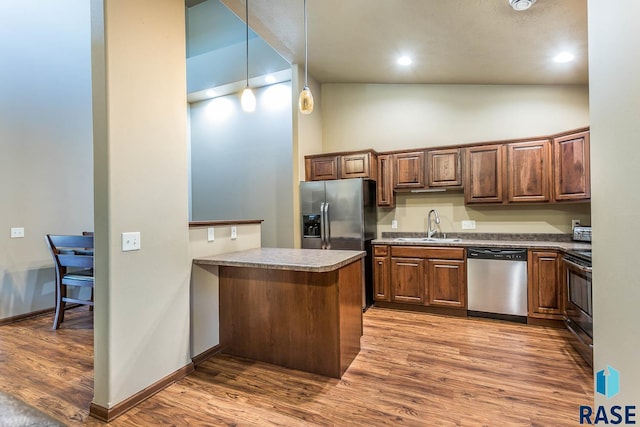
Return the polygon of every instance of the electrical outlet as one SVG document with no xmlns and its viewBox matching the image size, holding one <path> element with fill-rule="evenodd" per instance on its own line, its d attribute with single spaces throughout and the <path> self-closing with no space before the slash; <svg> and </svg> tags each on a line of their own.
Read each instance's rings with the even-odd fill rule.
<svg viewBox="0 0 640 427">
<path fill-rule="evenodd" d="M 213 227 L 209 227 L 208 229 L 207 240 L 210 242 L 214 241 L 214 229 Z"/>
<path fill-rule="evenodd" d="M 571 228 L 574 229 L 575 227 L 580 225 L 580 220 L 578 219 L 575 219 L 571 220 Z"/>
<path fill-rule="evenodd" d="M 122 251 L 129 251 L 140 250 L 141 246 L 141 236 L 140 232 L 122 232 Z"/>
<path fill-rule="evenodd" d="M 397 229 L 398 227 L 398 225 L 397 220 L 392 220 L 391 224 L 391 228 L 393 229 Z"/>
<path fill-rule="evenodd" d="M 461 223 L 462 229 L 476 229 L 476 221 L 474 220 L 463 220 Z"/>
<path fill-rule="evenodd" d="M 236 226 L 232 226 L 231 229 L 231 239 L 234 240 L 237 238 L 237 228 Z"/>
<path fill-rule="evenodd" d="M 11 228 L 11 238 L 24 238 L 24 228 L 22 227 L 13 227 L 15 228 Z"/>
</svg>

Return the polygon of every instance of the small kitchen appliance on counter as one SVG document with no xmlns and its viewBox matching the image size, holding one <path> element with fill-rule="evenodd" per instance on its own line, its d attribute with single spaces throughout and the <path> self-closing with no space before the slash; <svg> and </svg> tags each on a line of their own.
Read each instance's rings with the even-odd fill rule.
<svg viewBox="0 0 640 427">
<path fill-rule="evenodd" d="M 574 241 L 578 241 L 591 242 L 592 240 L 592 230 L 591 226 L 575 226 L 573 229 L 573 239 Z"/>
</svg>

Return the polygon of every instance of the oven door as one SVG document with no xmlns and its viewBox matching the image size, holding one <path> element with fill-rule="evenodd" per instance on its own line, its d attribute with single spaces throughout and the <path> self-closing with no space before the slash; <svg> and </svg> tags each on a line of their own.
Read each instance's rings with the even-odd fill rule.
<svg viewBox="0 0 640 427">
<path fill-rule="evenodd" d="M 579 261 L 568 258 L 564 258 L 563 262 L 566 274 L 566 309 L 565 324 L 568 330 L 572 332 L 573 340 L 572 344 L 588 363 L 592 366 L 593 352 L 593 341 L 592 292 L 591 267 L 583 264 Z"/>
</svg>

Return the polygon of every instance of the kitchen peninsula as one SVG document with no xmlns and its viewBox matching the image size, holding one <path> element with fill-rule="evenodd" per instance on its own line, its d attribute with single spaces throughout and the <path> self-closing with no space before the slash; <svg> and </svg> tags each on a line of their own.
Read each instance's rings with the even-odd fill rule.
<svg viewBox="0 0 640 427">
<path fill-rule="evenodd" d="M 336 378 L 341 377 L 360 350 L 360 339 L 362 332 L 362 265 L 365 252 L 357 251 L 260 248 L 193 259 L 196 265 L 218 265 L 220 282 L 220 344 L 224 353 Z"/>
</svg>

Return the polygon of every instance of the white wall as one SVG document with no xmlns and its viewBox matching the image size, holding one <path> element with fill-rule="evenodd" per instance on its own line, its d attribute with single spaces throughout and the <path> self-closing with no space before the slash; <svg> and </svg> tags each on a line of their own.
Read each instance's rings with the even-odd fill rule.
<svg viewBox="0 0 640 427">
<path fill-rule="evenodd" d="M 606 2 L 589 0 L 589 52 L 591 123 L 592 201 L 594 233 L 593 253 L 594 311 L 594 371 L 598 371 L 610 365 L 621 372 L 621 394 L 609 400 L 596 393 L 596 403 L 604 405 L 636 405 L 636 415 L 640 404 L 640 367 L 638 356 L 640 352 L 640 311 L 637 306 L 640 301 L 640 288 L 636 266 L 637 236 L 640 232 L 638 217 L 640 210 L 640 197 L 638 191 L 638 166 L 640 162 L 640 145 L 638 126 L 640 107 L 640 34 L 637 18 L 640 14 L 640 4 L 636 2 Z"/>
<path fill-rule="evenodd" d="M 183 0 L 138 0 L 134 2 L 117 0 L 92 0 L 92 26 L 95 193 L 96 279 L 94 404 L 110 408 L 190 363 L 189 342 L 189 274 L 190 270 L 188 216 L 185 9 Z M 120 252 L 121 232 L 141 231 L 141 251 Z"/>
<path fill-rule="evenodd" d="M 192 358 L 220 344 L 219 323 L 219 285 L 218 266 L 191 265 L 190 291 L 191 295 L 190 313 L 191 319 L 191 338 L 190 353 Z M 230 239 L 230 225 L 212 227 L 214 231 L 214 241 L 208 242 L 208 227 L 193 227 L 189 229 L 190 241 L 190 259 L 231 252 L 261 247 L 260 230 L 261 226 L 257 224 L 237 225 L 237 237 L 234 241 Z"/>
<path fill-rule="evenodd" d="M 291 247 L 293 243 L 292 228 L 292 196 L 290 191 L 292 175 L 291 84 L 286 82 L 254 90 L 257 100 L 256 112 L 247 113 L 241 109 L 239 93 L 191 104 L 190 112 L 191 134 L 191 187 L 192 221 L 206 220 L 263 219 L 262 242 L 267 247 Z"/>
<path fill-rule="evenodd" d="M 53 262 L 45 244 L 44 234 L 78 234 L 86 230 L 93 230 L 93 216 L 90 42 L 89 5 L 85 0 L 24 0 L 0 2 L 0 132 L 0 320 L 54 307 L 54 277 Z M 25 238 L 10 239 L 10 227 L 25 227 Z"/>
</svg>

